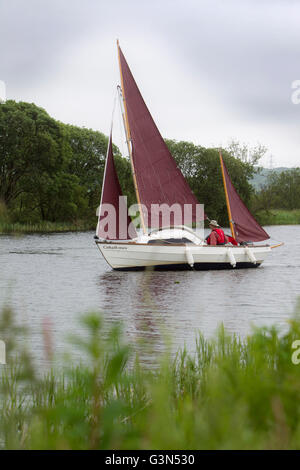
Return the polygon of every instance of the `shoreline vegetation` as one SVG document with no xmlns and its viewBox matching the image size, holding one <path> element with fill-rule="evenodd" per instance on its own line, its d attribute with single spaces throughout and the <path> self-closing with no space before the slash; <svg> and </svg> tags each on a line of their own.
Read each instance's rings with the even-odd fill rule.
<svg viewBox="0 0 300 470">
<path fill-rule="evenodd" d="M 71 340 L 81 354 L 82 362 L 79 367 L 71 363 L 70 355 L 65 367 L 57 370 L 53 366 L 53 339 L 49 326 L 43 330 L 45 356 L 48 367 L 43 366 L 43 374 L 37 372 L 29 353 L 25 348 L 24 330 L 16 325 L 12 311 L 6 307 L 0 315 L 0 331 L 7 348 L 7 366 L 0 366 L 0 449 L 119 449 L 163 449 L 300 449 L 300 413 L 299 400 L 300 378 L 300 310 L 299 305 L 284 334 L 273 327 L 255 329 L 244 339 L 227 333 L 221 325 L 214 339 L 206 339 L 198 332 L 193 353 L 183 348 L 174 356 L 166 343 L 166 351 L 157 358 L 157 366 L 150 369 L 142 364 L 137 353 L 125 341 L 125 332 L 115 323 L 108 332 L 99 314 L 88 314 L 81 318 L 81 336 Z"/>
<path fill-rule="evenodd" d="M 84 231 L 88 231 L 95 230 L 96 224 L 92 224 L 88 222 L 84 221 L 85 222 L 72 223 L 54 222 L 42 221 L 38 223 L 29 223 L 25 224 L 15 223 L 0 223 L 0 235 L 7 235 L 11 234 L 13 235 L 28 234 L 41 233 L 39 234 L 52 233 L 75 232 Z"/>
<path fill-rule="evenodd" d="M 17 235 L 19 234 L 50 233 L 77 232 L 82 231 L 90 231 L 95 230 L 96 222 L 93 224 L 87 221 L 80 221 L 75 223 L 65 222 L 57 222 L 41 221 L 38 223 L 26 223 L 28 224 L 3 222 L 0 221 L 0 235 L 10 235 L 8 234 Z M 272 225 L 296 225 L 300 224 L 300 209 L 291 210 L 287 210 L 273 209 L 275 210 L 263 211 L 258 212 L 257 218 L 261 225 L 267 226 Z"/>
</svg>

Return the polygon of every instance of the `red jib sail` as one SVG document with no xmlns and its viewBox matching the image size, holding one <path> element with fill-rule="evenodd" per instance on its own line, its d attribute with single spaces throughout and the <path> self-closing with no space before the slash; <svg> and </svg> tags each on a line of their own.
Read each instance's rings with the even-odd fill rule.
<svg viewBox="0 0 300 470">
<path fill-rule="evenodd" d="M 220 161 L 223 168 L 225 191 L 227 194 L 236 240 L 239 242 L 246 241 L 261 241 L 271 238 L 267 233 L 260 225 L 252 215 L 241 199 L 234 187 L 231 180 L 227 168 L 220 153 Z"/>
<path fill-rule="evenodd" d="M 146 207 L 147 211 L 144 217 L 145 223 L 148 227 L 162 227 L 164 222 L 156 205 L 168 205 L 170 209 L 175 204 L 179 210 L 171 214 L 169 226 L 187 224 L 204 219 L 204 214 L 196 198 L 188 185 L 159 132 L 138 88 L 123 54 L 119 47 L 119 55 L 123 92 L 130 132 L 133 164 L 140 202 Z M 184 209 L 185 214 L 183 219 Z"/>
<path fill-rule="evenodd" d="M 110 134 L 108 145 L 106 161 L 102 186 L 102 192 L 99 213 L 98 223 L 96 233 L 98 237 L 107 239 L 108 240 L 125 240 L 131 238 L 135 238 L 137 235 L 134 227 L 128 214 L 126 201 L 122 194 L 121 188 L 116 171 L 114 163 L 112 145 L 112 134 Z"/>
</svg>

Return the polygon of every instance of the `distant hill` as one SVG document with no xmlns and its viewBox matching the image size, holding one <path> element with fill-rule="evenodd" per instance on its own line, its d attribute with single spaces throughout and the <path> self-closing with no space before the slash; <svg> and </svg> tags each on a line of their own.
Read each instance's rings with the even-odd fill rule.
<svg viewBox="0 0 300 470">
<path fill-rule="evenodd" d="M 269 175 L 273 172 L 280 173 L 289 169 L 290 168 L 284 167 L 279 167 L 271 169 L 265 168 L 264 168 L 258 173 L 254 175 L 254 177 L 249 181 L 256 190 L 260 190 L 265 184 Z"/>
</svg>

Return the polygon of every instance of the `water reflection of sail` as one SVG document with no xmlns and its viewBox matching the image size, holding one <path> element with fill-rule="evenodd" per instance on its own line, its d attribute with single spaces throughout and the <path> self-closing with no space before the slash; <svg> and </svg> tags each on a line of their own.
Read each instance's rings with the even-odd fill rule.
<svg viewBox="0 0 300 470">
<path fill-rule="evenodd" d="M 137 351 L 143 362 L 149 362 L 161 352 L 165 349 L 163 332 L 165 320 L 156 301 L 157 284 L 153 281 L 152 274 L 149 270 L 142 273 L 125 273 L 117 271 L 103 273 L 99 278 L 99 292 L 101 296 L 101 311 L 105 312 L 105 317 L 106 321 L 119 321 L 123 323 L 127 334 L 134 339 L 133 343 L 136 345 Z"/>
</svg>

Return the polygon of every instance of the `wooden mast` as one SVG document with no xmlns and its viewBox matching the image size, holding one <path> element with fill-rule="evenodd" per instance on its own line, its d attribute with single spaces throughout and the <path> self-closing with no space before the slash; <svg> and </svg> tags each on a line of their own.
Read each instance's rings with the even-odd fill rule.
<svg viewBox="0 0 300 470">
<path fill-rule="evenodd" d="M 229 200 L 226 183 L 224 171 L 222 153 L 221 155 L 221 151 L 219 151 L 220 161 L 221 168 L 225 194 L 227 208 L 229 220 L 230 227 L 232 235 L 232 236 L 235 240 L 235 233 L 232 218 L 230 205 Z"/>
<path fill-rule="evenodd" d="M 125 116 L 124 120 L 124 124 L 126 136 L 126 140 L 131 164 L 133 179 L 136 196 L 139 207 L 140 216 L 142 228 L 144 233 L 148 233 L 147 232 L 144 219 L 144 215 L 142 209 L 138 188 L 135 171 L 133 160 L 132 151 L 132 144 L 129 124 L 128 117 L 126 101 L 123 78 L 121 63 L 120 52 L 119 40 L 117 40 L 118 56 L 120 73 L 123 104 Z"/>
</svg>

